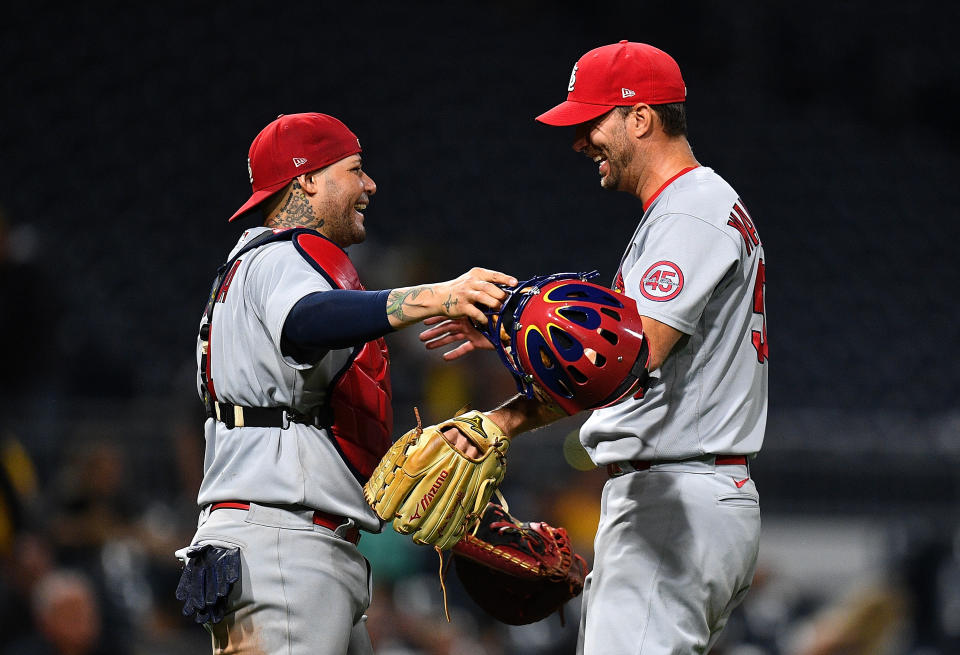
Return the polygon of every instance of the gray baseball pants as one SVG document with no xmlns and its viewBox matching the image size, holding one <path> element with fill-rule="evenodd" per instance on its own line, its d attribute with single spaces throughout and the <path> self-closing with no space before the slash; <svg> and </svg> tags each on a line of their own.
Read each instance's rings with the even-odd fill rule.
<svg viewBox="0 0 960 655">
<path fill-rule="evenodd" d="M 686 655 L 709 652 L 734 608 L 742 601 L 750 586 L 757 561 L 760 533 L 759 496 L 746 465 L 715 466 L 711 457 L 688 461 L 655 464 L 648 470 L 628 473 L 607 481 L 602 492 L 601 517 L 595 541 L 594 567 L 585 584 L 578 649 L 579 655 Z"/>
<path fill-rule="evenodd" d="M 210 544 L 240 548 L 242 565 L 241 580 L 234 585 L 229 597 L 228 612 L 220 623 L 206 626 L 212 635 L 214 653 L 252 655 L 372 655 L 373 651 L 365 624 L 371 593 L 371 577 L 368 563 L 353 544 L 326 528 L 314 524 L 312 511 L 299 508 L 269 506 L 252 503 L 249 509 L 222 509 L 202 512 L 192 544 Z"/>
</svg>

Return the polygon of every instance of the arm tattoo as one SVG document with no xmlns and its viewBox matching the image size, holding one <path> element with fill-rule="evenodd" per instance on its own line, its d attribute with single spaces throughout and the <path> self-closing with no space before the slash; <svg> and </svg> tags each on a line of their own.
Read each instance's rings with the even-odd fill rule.
<svg viewBox="0 0 960 655">
<path fill-rule="evenodd" d="M 405 289 L 393 290 L 388 294 L 386 310 L 388 316 L 393 315 L 400 321 L 417 320 L 409 314 L 409 310 L 414 306 L 412 303 L 421 293 L 428 293 L 433 294 L 433 290 L 428 286 L 423 286 Z"/>
<path fill-rule="evenodd" d="M 452 298 L 452 294 L 450 294 L 446 300 L 442 304 L 445 308 L 447 313 L 450 313 L 451 306 L 456 306 L 460 300 Z"/>
</svg>

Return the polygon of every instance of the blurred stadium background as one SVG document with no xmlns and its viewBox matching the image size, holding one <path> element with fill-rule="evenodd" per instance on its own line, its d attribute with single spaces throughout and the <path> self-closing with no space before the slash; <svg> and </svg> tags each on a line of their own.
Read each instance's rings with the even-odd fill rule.
<svg viewBox="0 0 960 655">
<path fill-rule="evenodd" d="M 801 4 L 781 2 L 519 2 L 407 3 L 18 3 L 3 9 L 0 24 L 0 471 L 0 654 L 209 653 L 205 632 L 181 618 L 173 595 L 179 571 L 172 553 L 192 536 L 202 459 L 202 412 L 192 382 L 195 330 L 213 271 L 245 226 L 225 222 L 248 193 L 245 153 L 255 133 L 278 114 L 318 110 L 341 117 L 361 137 L 366 168 L 380 187 L 367 214 L 368 242 L 350 251 L 370 289 L 447 279 L 477 264 L 518 275 L 596 268 L 609 281 L 640 212 L 634 200 L 601 192 L 591 163 L 569 151 L 570 133 L 534 124 L 533 117 L 564 97 L 570 66 L 587 49 L 624 38 L 653 43 L 675 55 L 688 82 L 691 141 L 697 157 L 733 183 L 755 218 L 767 252 L 772 401 L 766 443 L 752 470 L 762 496 L 764 531 L 760 570 L 751 595 L 733 619 L 714 655 L 947 654 L 960 652 L 960 407 L 958 265 L 960 55 L 954 42 L 960 23 L 958 5 L 929 1 Z M 449 576 L 453 623 L 443 621 L 434 553 L 387 534 L 364 537 L 361 547 L 373 563 L 377 587 L 369 616 L 378 654 L 548 655 L 573 652 L 578 607 L 529 627 L 508 629 L 479 615 Z M 570 446 L 580 420 L 572 418 L 516 441 L 504 490 L 516 515 L 564 524 L 589 556 L 603 474 L 583 467 Z M 466 402 L 486 408 L 514 391 L 495 358 L 475 354 L 454 365 L 422 350 L 413 330 L 391 336 L 398 429 L 413 423 L 413 406 L 435 421 Z"/>
</svg>

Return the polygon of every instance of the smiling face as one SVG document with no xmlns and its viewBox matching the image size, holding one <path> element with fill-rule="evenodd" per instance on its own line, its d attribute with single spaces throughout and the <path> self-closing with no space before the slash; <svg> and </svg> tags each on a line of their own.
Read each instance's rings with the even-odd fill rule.
<svg viewBox="0 0 960 655">
<path fill-rule="evenodd" d="M 637 187 L 630 168 L 636 153 L 636 147 L 626 128 L 626 117 L 615 108 L 609 112 L 591 121 L 577 125 L 573 145 L 574 150 L 588 156 L 597 163 L 602 187 L 611 190 L 631 191 Z"/>
<path fill-rule="evenodd" d="M 343 248 L 365 241 L 364 211 L 369 204 L 370 198 L 377 190 L 375 182 L 363 171 L 361 155 L 356 154 L 334 163 L 318 172 L 316 178 L 319 188 L 314 201 L 314 212 L 322 222 L 317 230 Z"/>
</svg>

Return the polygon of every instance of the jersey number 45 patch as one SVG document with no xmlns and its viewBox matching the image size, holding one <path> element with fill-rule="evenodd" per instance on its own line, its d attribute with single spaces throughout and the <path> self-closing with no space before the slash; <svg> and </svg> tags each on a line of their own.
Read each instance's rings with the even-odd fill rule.
<svg viewBox="0 0 960 655">
<path fill-rule="evenodd" d="M 675 263 L 668 261 L 659 261 L 648 268 L 641 278 L 640 290 L 643 296 L 649 300 L 661 302 L 673 299 L 680 293 L 683 287 L 684 279 L 682 271 Z"/>
</svg>

